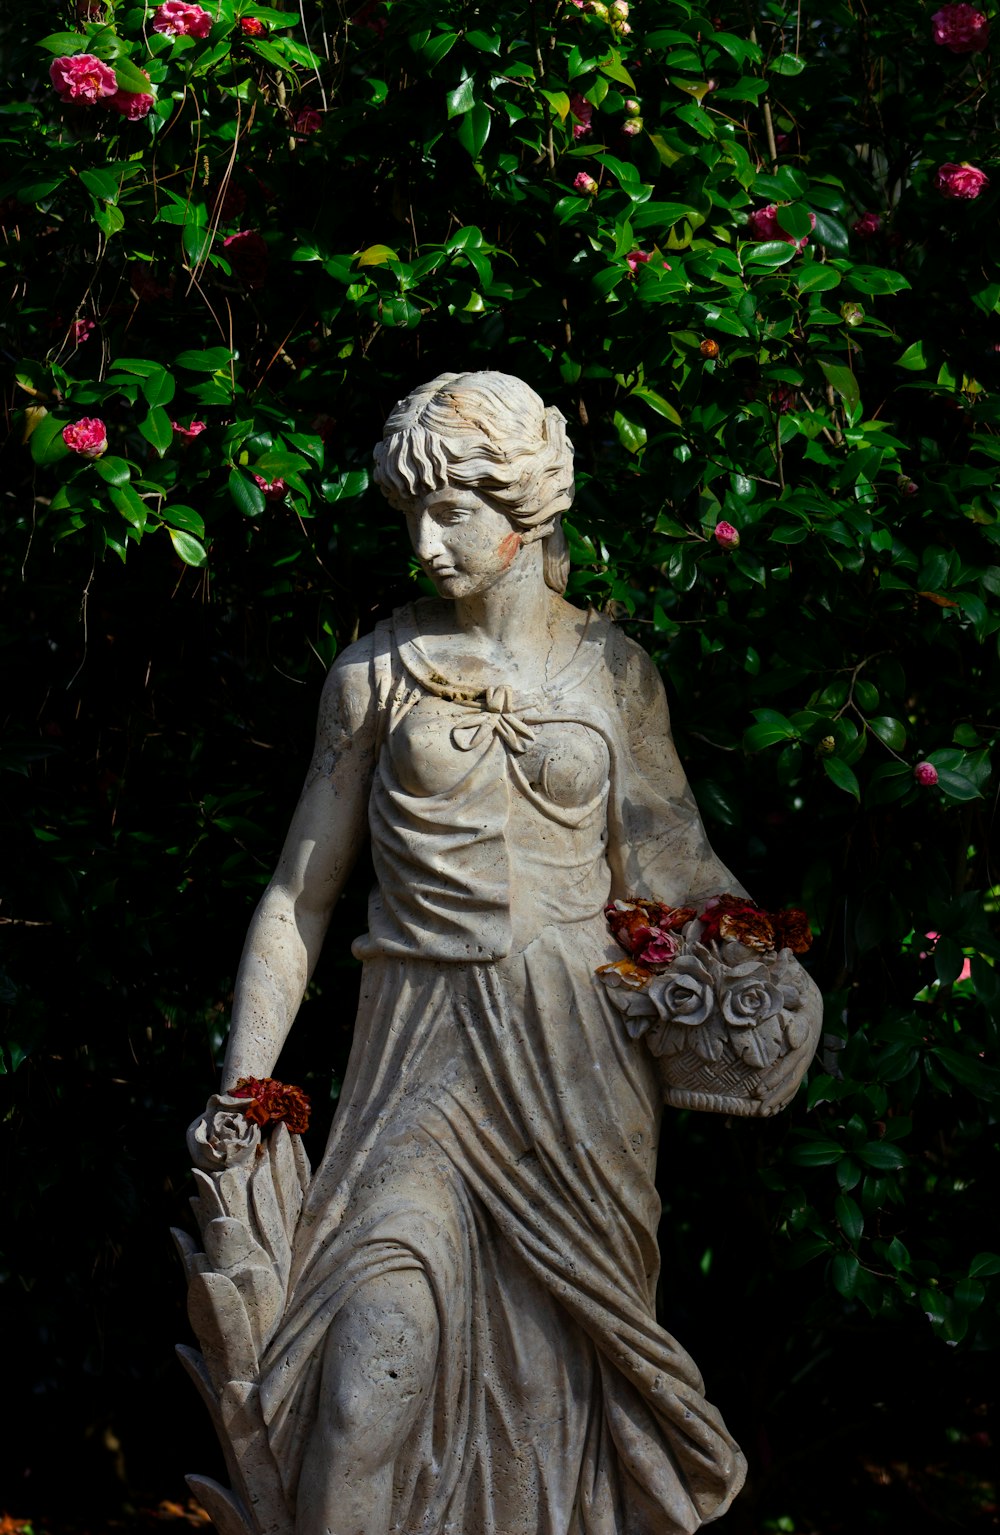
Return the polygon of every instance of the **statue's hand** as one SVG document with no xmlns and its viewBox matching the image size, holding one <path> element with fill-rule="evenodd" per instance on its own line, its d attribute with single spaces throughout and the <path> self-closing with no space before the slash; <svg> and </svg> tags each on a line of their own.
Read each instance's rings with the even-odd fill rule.
<svg viewBox="0 0 1000 1535">
<path fill-rule="evenodd" d="M 250 1100 L 217 1093 L 210 1098 L 204 1112 L 192 1123 L 187 1132 L 187 1146 L 193 1165 L 203 1171 L 214 1172 L 250 1161 L 256 1154 L 261 1138 L 260 1127 L 246 1119 L 241 1109 Z"/>
<path fill-rule="evenodd" d="M 785 1032 L 791 1047 L 762 1075 L 757 1090 L 765 1114 L 770 1115 L 778 1112 L 793 1098 L 814 1056 L 822 1030 L 823 1004 L 820 989 L 790 952 L 786 950 L 782 952 L 782 983 L 785 999 Z"/>
</svg>

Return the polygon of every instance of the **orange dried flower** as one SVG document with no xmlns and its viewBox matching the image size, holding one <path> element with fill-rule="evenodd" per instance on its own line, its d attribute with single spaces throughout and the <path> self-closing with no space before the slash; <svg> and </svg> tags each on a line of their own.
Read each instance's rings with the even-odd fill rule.
<svg viewBox="0 0 1000 1535">
<path fill-rule="evenodd" d="M 300 1088 L 269 1077 L 262 1079 L 248 1077 L 240 1079 L 233 1090 L 232 1096 L 252 1100 L 243 1112 L 245 1118 L 263 1128 L 270 1123 L 284 1122 L 290 1134 L 301 1134 L 308 1128 L 311 1106 L 310 1099 Z"/>
</svg>

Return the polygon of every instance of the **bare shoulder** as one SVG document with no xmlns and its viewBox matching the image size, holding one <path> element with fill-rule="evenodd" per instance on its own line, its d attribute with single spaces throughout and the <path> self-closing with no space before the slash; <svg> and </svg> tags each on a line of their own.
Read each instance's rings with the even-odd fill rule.
<svg viewBox="0 0 1000 1535">
<path fill-rule="evenodd" d="M 648 719 L 658 713 L 666 714 L 666 701 L 662 678 L 650 655 L 616 624 L 611 624 L 609 632 L 607 655 L 619 705 L 628 714 Z"/>
</svg>

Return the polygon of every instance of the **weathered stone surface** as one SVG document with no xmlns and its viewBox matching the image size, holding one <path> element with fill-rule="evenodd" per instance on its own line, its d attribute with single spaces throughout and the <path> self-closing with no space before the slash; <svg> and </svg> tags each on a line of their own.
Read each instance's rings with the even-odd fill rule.
<svg viewBox="0 0 1000 1535">
<path fill-rule="evenodd" d="M 654 1320 L 659 1204 L 653 1182 L 662 1102 L 770 1114 L 793 1094 L 820 1030 L 817 993 L 791 953 L 706 940 L 695 914 L 672 961 L 627 980 L 603 911 L 609 900 L 638 896 L 699 912 L 716 895 L 741 889 L 710 848 L 672 743 L 663 685 L 646 655 L 606 619 L 567 604 L 560 516 L 572 502 L 572 456 L 561 417 L 516 378 L 490 373 L 442 376 L 395 407 L 375 456 L 377 483 L 405 516 L 413 546 L 439 597 L 405 607 L 337 659 L 322 694 L 314 759 L 276 873 L 255 914 L 241 964 L 222 1089 L 189 1132 L 204 1253 L 180 1239 L 189 1273 L 191 1318 L 205 1357 L 184 1353 L 225 1445 L 233 1493 L 198 1478 L 199 1491 L 227 1535 L 661 1535 L 694 1530 L 723 1513 L 742 1484 L 744 1464 L 688 1355 Z M 231 1092 L 241 1077 L 269 1075 L 293 1020 L 345 877 L 369 831 L 377 877 L 366 933 L 354 946 L 365 967 L 354 1046 L 329 1145 L 314 1174 L 283 1125 L 262 1141 Z"/>
</svg>

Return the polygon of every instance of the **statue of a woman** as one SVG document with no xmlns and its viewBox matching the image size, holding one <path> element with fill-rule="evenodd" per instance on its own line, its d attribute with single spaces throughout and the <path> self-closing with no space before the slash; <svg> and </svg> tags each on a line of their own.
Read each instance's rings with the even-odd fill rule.
<svg viewBox="0 0 1000 1535">
<path fill-rule="evenodd" d="M 654 1320 L 659 1204 L 653 1182 L 663 1093 L 658 1060 L 624 1017 L 622 997 L 594 974 L 618 954 L 604 914 L 609 901 L 645 896 L 692 914 L 739 886 L 710 848 L 671 741 L 664 688 L 647 655 L 608 620 L 564 601 L 567 561 L 559 517 L 572 504 L 572 454 L 561 415 L 515 377 L 490 372 L 442 375 L 395 406 L 376 452 L 376 483 L 404 516 L 416 555 L 439 595 L 404 607 L 336 660 L 322 694 L 315 754 L 278 867 L 253 919 L 239 973 L 222 1090 L 272 1072 L 320 950 L 331 912 L 367 832 L 377 874 L 366 933 L 353 947 L 365 966 L 354 1043 L 327 1151 L 310 1181 L 299 1156 L 294 1206 L 278 1186 L 288 1252 L 262 1212 L 272 1194 L 231 1192 L 246 1128 L 235 1099 L 214 1099 L 191 1142 L 221 1189 L 202 1223 L 218 1229 L 191 1265 L 225 1315 L 205 1353 L 229 1442 L 241 1527 L 311 1535 L 671 1535 L 719 1517 L 742 1484 L 744 1464 L 688 1355 Z M 796 1045 L 760 1070 L 758 1099 L 774 1106 L 794 1092 L 814 1044 L 819 1019 L 811 1000 Z M 220 1362 L 230 1324 L 239 1334 L 242 1364 Z M 261 1271 L 251 1287 L 240 1210 Z M 251 1316 L 250 1336 L 224 1319 L 238 1304 Z M 210 1302 L 192 1301 L 196 1329 Z"/>
</svg>

